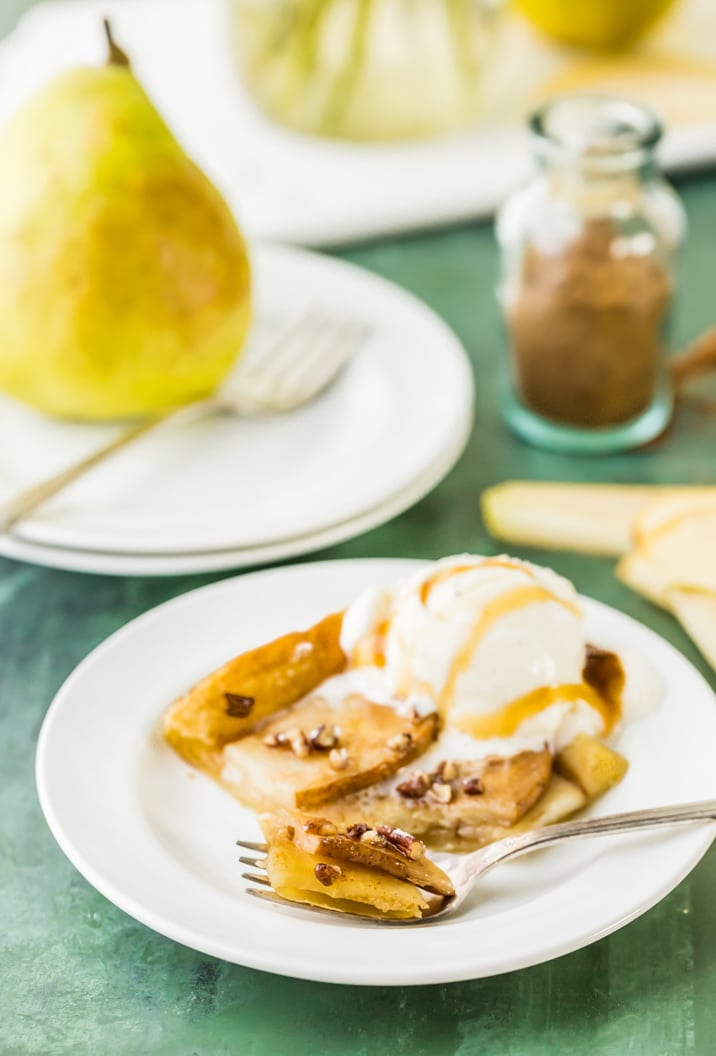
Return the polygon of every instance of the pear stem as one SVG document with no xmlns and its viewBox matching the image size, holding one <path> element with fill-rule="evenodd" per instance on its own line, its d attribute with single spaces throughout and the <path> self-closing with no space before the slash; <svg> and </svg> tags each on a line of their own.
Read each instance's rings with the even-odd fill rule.
<svg viewBox="0 0 716 1056">
<path fill-rule="evenodd" d="M 113 36 L 110 20 L 104 17 L 103 24 L 108 46 L 108 61 L 110 65 L 116 65 L 129 68 L 131 64 L 127 55 L 116 43 Z"/>
</svg>

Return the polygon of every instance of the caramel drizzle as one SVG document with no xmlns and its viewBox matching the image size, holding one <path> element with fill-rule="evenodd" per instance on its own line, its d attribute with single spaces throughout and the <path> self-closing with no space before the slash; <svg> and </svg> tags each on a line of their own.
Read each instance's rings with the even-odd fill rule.
<svg viewBox="0 0 716 1056">
<path fill-rule="evenodd" d="M 376 626 L 372 632 L 358 643 L 351 655 L 350 662 L 352 667 L 372 666 L 382 668 L 386 666 L 385 641 L 391 622 L 387 619 Z"/>
<path fill-rule="evenodd" d="M 440 570 L 424 580 L 420 588 L 420 601 L 425 606 L 433 589 L 443 582 L 447 581 L 455 575 L 478 570 L 487 567 L 496 567 L 505 568 L 512 571 L 520 571 L 534 579 L 534 573 L 528 568 L 504 558 L 488 558 L 476 564 L 469 564 L 449 566 Z"/>
<path fill-rule="evenodd" d="M 612 731 L 621 717 L 621 696 L 624 680 L 623 671 L 616 654 L 598 651 L 589 653 L 582 682 L 540 687 L 512 701 L 496 712 L 482 716 L 473 715 L 456 717 L 455 726 L 477 739 L 512 736 L 523 722 L 558 702 L 571 703 L 582 701 L 593 708 L 602 718 L 604 736 Z M 470 667 L 476 650 L 494 622 L 512 612 L 537 602 L 553 602 L 580 616 L 581 610 L 577 604 L 557 596 L 533 582 L 516 588 L 488 602 L 454 659 L 448 678 L 437 702 L 441 714 L 445 716 L 453 704 L 458 680 Z M 490 558 L 478 565 L 458 565 L 440 570 L 420 585 L 420 601 L 425 606 L 433 589 L 453 576 L 480 567 L 491 566 L 523 571 L 534 581 L 535 577 L 531 570 L 502 558 Z M 352 666 L 385 666 L 385 640 L 390 628 L 390 620 L 386 619 L 361 643 L 351 658 Z M 413 678 L 407 670 L 399 680 L 397 696 L 406 696 L 417 691 L 430 698 L 435 698 L 434 688 L 427 685 L 417 687 Z"/>
<path fill-rule="evenodd" d="M 622 710 L 622 695 L 625 678 L 621 662 L 616 654 L 588 647 L 582 683 L 540 687 L 511 702 L 498 711 L 484 716 L 459 716 L 454 723 L 458 728 L 478 739 L 512 736 L 524 722 L 556 703 L 575 703 L 581 700 L 593 708 L 601 716 L 603 724 L 602 736 L 611 733 L 621 718 Z"/>
<path fill-rule="evenodd" d="M 603 721 L 603 732 L 608 733 L 616 723 L 620 709 L 613 708 L 610 702 L 586 683 L 540 687 L 516 699 L 497 711 L 482 716 L 466 715 L 457 717 L 452 721 L 461 730 L 478 739 L 509 737 L 513 735 L 524 722 L 556 703 L 575 703 L 581 700 L 595 709 L 600 715 Z"/>
<path fill-rule="evenodd" d="M 554 595 L 542 587 L 535 585 L 526 585 L 514 589 L 501 595 L 485 605 L 479 619 L 456 655 L 450 672 L 438 702 L 438 707 L 442 715 L 446 715 L 453 703 L 458 680 L 469 668 L 478 646 L 494 622 L 512 612 L 540 601 L 548 601 L 563 606 L 578 616 L 582 615 L 579 607 L 571 602 Z"/>
</svg>

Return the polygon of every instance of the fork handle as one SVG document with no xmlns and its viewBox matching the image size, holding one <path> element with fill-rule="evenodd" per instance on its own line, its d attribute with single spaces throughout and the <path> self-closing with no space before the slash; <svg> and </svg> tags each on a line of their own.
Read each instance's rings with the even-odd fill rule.
<svg viewBox="0 0 716 1056">
<path fill-rule="evenodd" d="M 534 850 L 574 838 L 629 832 L 666 825 L 702 820 L 716 820 L 716 799 L 687 804 L 642 810 L 584 820 L 577 820 L 560 823 L 505 838 L 467 857 L 462 865 L 467 879 L 483 874 L 495 865 L 509 858 Z"/>
<path fill-rule="evenodd" d="M 0 533 L 5 533 L 39 506 L 109 457 L 166 422 L 182 415 L 194 417 L 209 412 L 218 406 L 218 402 L 213 396 L 190 404 L 176 407 L 161 415 L 147 419 L 129 427 L 94 452 L 35 485 L 18 493 L 4 503 L 0 503 Z"/>
</svg>

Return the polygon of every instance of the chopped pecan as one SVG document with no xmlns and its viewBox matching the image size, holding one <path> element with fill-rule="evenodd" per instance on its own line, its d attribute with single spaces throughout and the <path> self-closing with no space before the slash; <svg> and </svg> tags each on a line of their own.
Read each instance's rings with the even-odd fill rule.
<svg viewBox="0 0 716 1056">
<path fill-rule="evenodd" d="M 360 839 L 371 827 L 364 823 L 354 823 L 347 828 L 346 834 L 352 839 Z"/>
<path fill-rule="evenodd" d="M 485 827 L 464 825 L 462 826 L 458 826 L 456 833 L 457 837 L 467 840 L 484 842 L 485 833 Z"/>
<path fill-rule="evenodd" d="M 420 839 L 401 829 L 388 826 L 378 825 L 377 832 L 384 837 L 394 848 L 407 857 L 412 860 L 416 860 L 424 856 L 426 848 Z"/>
<path fill-rule="evenodd" d="M 329 753 L 328 762 L 331 769 L 338 771 L 344 770 L 349 764 L 350 760 L 346 748 L 332 748 Z"/>
<path fill-rule="evenodd" d="M 448 782 L 455 779 L 458 775 L 458 768 L 454 762 L 448 760 L 444 760 L 439 763 L 434 775 L 434 780 L 441 782 Z"/>
<path fill-rule="evenodd" d="M 427 774 L 422 771 L 414 771 L 409 774 L 406 779 L 396 786 L 396 791 L 405 798 L 416 799 L 423 797 L 430 787 L 431 782 Z"/>
<path fill-rule="evenodd" d="M 443 804 L 447 804 L 450 803 L 453 797 L 453 790 L 450 784 L 437 781 L 430 787 L 430 795 L 434 797 L 437 801 Z"/>
<path fill-rule="evenodd" d="M 387 746 L 391 751 L 402 752 L 408 751 L 412 746 L 413 742 L 413 738 L 411 733 L 407 731 L 402 731 L 392 737 L 387 742 Z"/>
<path fill-rule="evenodd" d="M 325 836 L 335 835 L 338 831 L 337 827 L 331 822 L 326 819 L 308 819 L 303 826 L 305 832 L 311 834 Z"/>
<path fill-rule="evenodd" d="M 314 872 L 316 877 L 323 886 L 329 887 L 342 875 L 342 871 L 339 866 L 320 862 L 315 867 Z"/>
<path fill-rule="evenodd" d="M 263 738 L 263 743 L 266 747 L 273 748 L 278 748 L 288 746 L 289 742 L 287 735 L 281 732 L 274 732 Z"/>
<path fill-rule="evenodd" d="M 311 731 L 308 736 L 308 740 L 311 748 L 319 750 L 329 750 L 335 748 L 338 744 L 340 736 L 340 730 L 334 725 L 328 726 L 322 723 Z"/>
<path fill-rule="evenodd" d="M 472 796 L 482 794 L 484 790 L 479 777 L 471 777 L 463 780 L 462 785 L 462 789 L 465 795 Z"/>
<path fill-rule="evenodd" d="M 360 836 L 360 842 L 372 846 L 385 846 L 386 842 L 386 838 L 380 833 L 373 829 L 369 828 Z"/>
<path fill-rule="evenodd" d="M 306 758 L 310 752 L 310 747 L 309 742 L 303 730 L 298 729 L 290 731 L 286 735 L 291 748 L 295 755 L 299 758 Z"/>
<path fill-rule="evenodd" d="M 226 714 L 232 717 L 243 718 L 247 717 L 251 712 L 255 703 L 255 698 L 227 691 L 224 695 L 226 700 Z"/>
</svg>

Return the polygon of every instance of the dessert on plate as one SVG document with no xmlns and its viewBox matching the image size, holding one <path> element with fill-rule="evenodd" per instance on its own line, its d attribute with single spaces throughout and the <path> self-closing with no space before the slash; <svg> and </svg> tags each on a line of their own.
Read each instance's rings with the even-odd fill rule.
<svg viewBox="0 0 716 1056">
<path fill-rule="evenodd" d="M 624 723 L 647 711 L 655 695 L 640 664 L 585 640 L 583 608 L 572 584 L 552 571 L 513 558 L 464 555 L 440 560 L 399 583 L 365 590 L 344 612 L 331 614 L 305 631 L 288 634 L 232 659 L 173 703 L 164 716 L 163 735 L 175 750 L 258 814 L 269 845 L 267 868 L 273 886 L 287 897 L 340 909 L 362 904 L 366 912 L 404 916 L 421 915 L 421 890 L 439 893 L 424 872 L 438 868 L 426 857 L 425 848 L 466 851 L 526 829 L 564 819 L 622 780 L 629 763 L 610 743 Z"/>
</svg>

